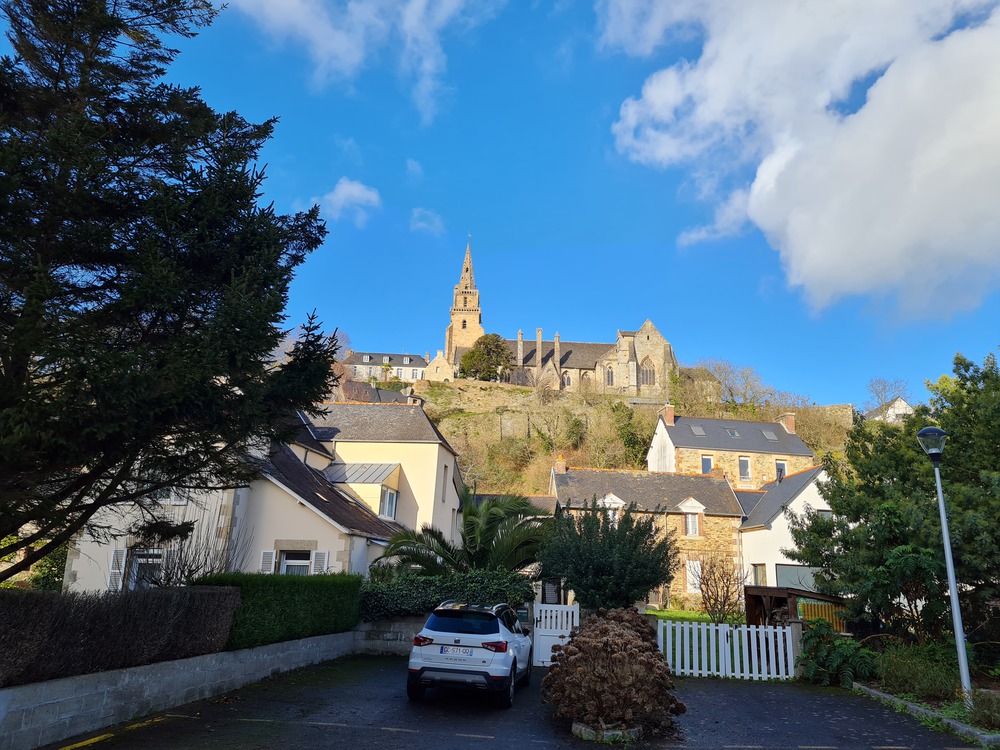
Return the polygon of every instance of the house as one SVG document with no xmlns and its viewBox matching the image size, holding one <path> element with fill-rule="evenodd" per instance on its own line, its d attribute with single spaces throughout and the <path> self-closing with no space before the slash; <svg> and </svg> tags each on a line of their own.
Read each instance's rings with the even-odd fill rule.
<svg viewBox="0 0 1000 750">
<path fill-rule="evenodd" d="M 670 586 L 649 593 L 649 602 L 657 606 L 678 606 L 693 605 L 700 601 L 699 581 L 702 561 L 708 556 L 721 555 L 739 567 L 739 530 L 744 512 L 727 480 L 721 477 L 656 473 L 641 471 L 569 468 L 561 459 L 551 472 L 549 493 L 560 507 L 569 512 L 589 507 L 595 499 L 599 507 L 606 508 L 613 516 L 634 502 L 637 513 L 652 514 L 658 534 L 674 534 L 681 565 Z"/>
<path fill-rule="evenodd" d="M 830 507 L 820 492 L 819 485 L 827 478 L 822 466 L 815 466 L 806 470 L 786 476 L 779 481 L 773 481 L 754 491 L 737 491 L 737 496 L 747 516 L 739 528 L 743 563 L 748 585 L 778 587 L 814 591 L 813 569 L 790 560 L 783 551 L 795 547 L 786 513 L 802 516 L 808 508 L 830 516 Z"/>
<path fill-rule="evenodd" d="M 392 378 L 406 382 L 413 382 L 423 379 L 427 363 L 426 355 L 422 356 L 407 353 L 363 352 L 349 351 L 341 363 L 348 374 L 356 381 L 368 381 L 373 379 L 381 383 Z"/>
<path fill-rule="evenodd" d="M 69 553 L 64 587 L 72 591 L 119 589 L 180 582 L 199 566 L 253 572 L 306 575 L 333 571 L 365 574 L 388 540 L 398 530 L 430 524 L 442 530 L 451 542 L 458 538 L 459 490 L 461 483 L 455 452 L 418 406 L 402 404 L 330 404 L 322 418 L 310 419 L 302 415 L 295 440 L 270 445 L 270 449 L 250 458 L 258 467 L 258 477 L 246 487 L 189 494 L 178 490 L 129 509 L 107 509 L 96 522 L 108 528 L 105 540 L 78 535 Z M 195 522 L 195 531 L 185 542 L 161 542 L 136 535 L 139 520 L 152 517 Z"/>
<path fill-rule="evenodd" d="M 906 418 L 914 413 L 914 407 L 901 397 L 896 397 L 889 402 L 867 412 L 864 415 L 865 420 L 874 421 L 883 421 L 890 424 L 901 424 Z"/>
<path fill-rule="evenodd" d="M 673 405 L 667 404 L 661 410 L 647 456 L 647 467 L 650 472 L 714 475 L 728 477 L 737 489 L 756 489 L 777 478 L 804 470 L 814 465 L 815 455 L 795 432 L 794 414 L 785 414 L 776 422 L 759 422 L 738 420 L 676 417 Z"/>
</svg>

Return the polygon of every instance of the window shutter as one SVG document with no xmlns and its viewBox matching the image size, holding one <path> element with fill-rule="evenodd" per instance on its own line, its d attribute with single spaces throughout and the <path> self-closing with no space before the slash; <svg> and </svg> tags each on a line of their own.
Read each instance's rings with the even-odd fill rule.
<svg viewBox="0 0 1000 750">
<path fill-rule="evenodd" d="M 314 551 L 311 555 L 311 575 L 317 575 L 325 573 L 327 569 L 328 553 L 327 551 Z"/>
<path fill-rule="evenodd" d="M 127 549 L 114 549 L 112 556 L 109 577 L 108 590 L 113 591 L 120 591 L 122 588 L 124 567 Z"/>
<path fill-rule="evenodd" d="M 163 554 L 160 573 L 159 577 L 162 585 L 171 586 L 177 586 L 185 583 L 182 579 L 182 572 L 179 565 L 180 559 L 179 550 L 175 549 L 164 549 Z"/>
<path fill-rule="evenodd" d="M 276 555 L 276 550 L 262 550 L 261 553 L 259 573 L 273 574 L 274 570 Z"/>
</svg>

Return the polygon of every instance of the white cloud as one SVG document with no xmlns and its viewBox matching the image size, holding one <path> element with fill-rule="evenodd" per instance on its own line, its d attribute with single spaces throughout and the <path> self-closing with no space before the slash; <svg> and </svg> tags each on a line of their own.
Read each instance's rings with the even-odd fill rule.
<svg viewBox="0 0 1000 750">
<path fill-rule="evenodd" d="M 698 174 L 725 175 L 738 189 L 720 202 L 713 225 L 684 232 L 679 241 L 693 242 L 740 230 L 745 217 L 758 226 L 780 254 L 790 283 L 802 287 L 816 309 L 849 295 L 891 295 L 906 315 L 933 314 L 932 304 L 944 306 L 945 313 L 975 306 L 1000 280 L 1000 54 L 1000 12 L 997 0 L 845 0 L 817 3 L 764 2 L 734 3 L 724 0 L 608 0 L 599 4 L 603 45 L 646 56 L 676 35 L 700 34 L 704 42 L 700 58 L 657 71 L 647 78 L 640 96 L 625 100 L 613 129 L 619 151 L 635 161 L 657 167 L 682 166 Z M 863 99 L 855 89 L 876 80 Z"/>
<path fill-rule="evenodd" d="M 409 178 L 414 181 L 420 181 L 423 177 L 423 169 L 421 164 L 417 160 L 410 158 L 406 158 L 406 171 Z"/>
<path fill-rule="evenodd" d="M 414 208 L 411 214 L 410 227 L 411 231 L 422 231 L 437 235 L 443 234 L 445 230 L 444 222 L 441 216 L 432 211 L 422 208 Z"/>
<path fill-rule="evenodd" d="M 423 121 L 429 123 L 436 113 L 447 61 L 440 39 L 446 31 L 473 27 L 490 19 L 502 4 L 502 0 L 329 0 L 233 0 L 233 5 L 253 18 L 268 33 L 304 46 L 313 61 L 315 78 L 319 83 L 333 79 L 351 80 L 373 58 L 387 49 L 400 48 L 399 64 L 403 73 L 412 79 L 412 97 Z"/>
<path fill-rule="evenodd" d="M 381 197 L 377 190 L 360 182 L 351 180 L 346 177 L 341 177 L 332 191 L 319 200 L 326 213 L 335 221 L 340 221 L 342 217 L 352 217 L 356 226 L 361 229 L 366 225 L 370 210 L 381 207 Z"/>
</svg>

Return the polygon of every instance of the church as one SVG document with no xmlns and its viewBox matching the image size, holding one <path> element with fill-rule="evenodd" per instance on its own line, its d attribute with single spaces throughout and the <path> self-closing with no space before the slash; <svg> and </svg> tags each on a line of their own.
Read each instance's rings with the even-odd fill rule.
<svg viewBox="0 0 1000 750">
<path fill-rule="evenodd" d="M 548 389 L 573 391 L 592 389 L 596 391 L 661 401 L 669 397 L 670 383 L 681 371 L 671 345 L 650 321 L 646 320 L 636 331 L 619 330 L 615 341 L 607 343 L 563 341 L 557 332 L 551 340 L 544 340 L 541 327 L 536 329 L 534 339 L 526 339 L 519 329 L 516 339 L 505 340 L 512 354 L 513 368 L 509 378 L 511 383 Z M 430 381 L 449 382 L 457 378 L 462 357 L 486 331 L 483 326 L 479 294 L 475 282 L 470 241 L 467 247 L 458 284 L 454 288 L 449 324 L 445 333 L 445 345 L 424 369 L 424 378 Z"/>
</svg>

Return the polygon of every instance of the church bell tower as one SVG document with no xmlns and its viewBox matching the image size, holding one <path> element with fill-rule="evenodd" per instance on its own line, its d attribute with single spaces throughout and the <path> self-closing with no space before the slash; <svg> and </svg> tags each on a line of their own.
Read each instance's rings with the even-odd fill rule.
<svg viewBox="0 0 1000 750">
<path fill-rule="evenodd" d="M 471 348 L 478 339 L 485 333 L 482 325 L 478 291 L 475 284 L 471 253 L 471 238 L 466 251 L 459 283 L 454 287 L 453 302 L 450 312 L 450 323 L 446 331 L 445 354 L 448 361 L 457 365 L 456 348 Z"/>
</svg>

